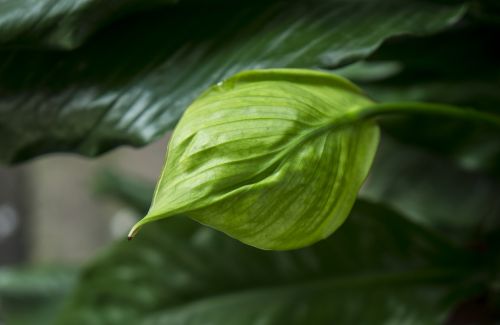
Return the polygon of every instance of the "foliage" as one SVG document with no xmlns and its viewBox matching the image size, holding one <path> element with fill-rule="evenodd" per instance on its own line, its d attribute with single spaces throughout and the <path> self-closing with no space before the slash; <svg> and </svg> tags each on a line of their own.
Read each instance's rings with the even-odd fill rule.
<svg viewBox="0 0 500 325">
<path fill-rule="evenodd" d="M 389 0 L 367 1 L 363 0 L 263 1 L 206 1 L 181 0 L 173 7 L 170 1 L 112 1 L 44 0 L 2 1 L 0 9 L 0 28 L 6 36 L 0 38 L 6 41 L 0 47 L 0 107 L 0 160 L 7 162 L 23 161 L 39 154 L 63 150 L 95 155 L 121 144 L 142 145 L 156 139 L 173 126 L 189 103 L 205 88 L 244 69 L 277 67 L 330 68 L 369 56 L 388 37 L 405 34 L 427 34 L 441 30 L 453 24 L 463 16 L 466 9 L 465 5 L 446 5 L 418 0 L 399 2 Z M 101 30 L 81 46 L 71 51 L 44 51 L 39 48 L 46 42 L 62 49 L 80 44 L 99 24 L 113 21 L 120 6 L 131 6 L 140 2 L 161 5 L 156 11 L 130 17 Z M 61 24 L 60 16 L 67 18 Z M 37 6 L 29 7 L 32 2 Z"/>
<path fill-rule="evenodd" d="M 146 227 L 132 247 L 128 242 L 117 243 L 113 249 L 100 257 L 83 272 L 82 281 L 60 323 L 93 324 L 105 323 L 166 324 L 303 324 L 313 321 L 318 324 L 327 324 L 333 321 L 340 324 L 375 323 L 436 324 L 446 318 L 447 312 L 462 295 L 476 285 L 470 274 L 473 264 L 482 262 L 463 249 L 459 249 L 425 229 L 407 220 L 400 215 L 379 205 L 358 201 L 350 218 L 336 235 L 310 247 L 287 252 L 262 251 L 242 244 L 225 235 L 182 218 L 174 218 L 159 222 L 156 227 Z"/>
<path fill-rule="evenodd" d="M 185 213 L 197 221 L 223 231 L 237 239 L 261 249 L 288 249 L 306 246 L 328 236 L 340 226 L 349 213 L 360 187 L 369 171 L 378 144 L 379 130 L 373 118 L 387 114 L 429 114 L 489 123 L 500 130 L 500 117 L 443 105 L 415 103 L 389 103 L 375 104 L 364 95 L 361 90 L 346 80 L 329 74 L 305 70 L 277 69 L 243 72 L 220 83 L 203 94 L 187 109 L 172 136 L 164 169 L 156 189 L 152 205 L 146 217 L 135 225 L 130 236 L 135 235 L 142 225 L 152 221 Z"/>
<path fill-rule="evenodd" d="M 144 223 L 179 214 L 186 214 L 200 222 L 214 227 L 248 244 L 264 249 L 288 249 L 306 246 L 328 236 L 343 223 L 354 203 L 358 191 L 368 172 L 377 147 L 379 131 L 374 122 L 353 123 L 350 119 L 356 116 L 357 109 L 373 103 L 359 89 L 345 80 L 323 73 L 289 69 L 285 70 L 265 70 L 241 73 L 208 90 L 189 107 L 177 127 L 170 141 L 166 164 L 160 180 L 148 215 L 135 226 L 134 233 Z"/>
<path fill-rule="evenodd" d="M 75 283 L 76 277 L 76 272 L 72 269 L 61 267 L 34 267 L 29 269 L 25 268 L 0 268 L 0 314 L 4 317 L 0 317 L 0 323 L 2 319 L 9 325 L 53 324 L 56 317 L 55 315 L 60 312 L 64 299 L 68 299 L 68 294 Z"/>
<path fill-rule="evenodd" d="M 500 140 L 498 122 L 500 74 L 497 43 L 500 32 L 500 9 L 496 1 L 382 0 L 205 1 L 191 0 L 102 1 L 55 0 L 7 0 L 0 3 L 0 162 L 17 163 L 48 152 L 67 151 L 94 156 L 123 144 L 146 145 L 172 128 L 190 104 L 174 133 L 165 169 L 146 221 L 168 217 L 145 227 L 133 242 L 118 242 L 85 267 L 59 321 L 63 324 L 383 324 L 494 323 L 500 321 L 500 221 Z M 0 297 L 5 315 L 39 316 L 25 314 L 26 300 L 16 298 L 18 293 L 38 297 L 37 285 L 22 278 L 24 273 L 8 271 L 0 277 Z M 146 214 L 152 189 L 120 175 L 108 174 L 99 188 Z M 303 248 L 281 252 L 259 250 L 176 214 L 184 214 L 258 247 L 277 249 Z M 238 127 L 213 130 L 212 123 L 231 122 Z M 57 309 L 48 305 L 37 310 L 52 318 Z M 375 119 L 381 130 L 380 148 L 371 162 L 378 143 Z M 365 93 L 347 81 L 328 72 L 334 72 L 355 81 Z M 68 290 L 47 293 L 57 301 Z M 261 139 L 246 141 L 252 132 Z M 285 67 L 323 70 L 290 70 Z"/>
</svg>

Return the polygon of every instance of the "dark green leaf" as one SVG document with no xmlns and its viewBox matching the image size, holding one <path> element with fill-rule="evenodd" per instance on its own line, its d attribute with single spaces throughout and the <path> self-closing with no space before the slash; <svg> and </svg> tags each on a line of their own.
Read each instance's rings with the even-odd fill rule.
<svg viewBox="0 0 500 325">
<path fill-rule="evenodd" d="M 498 129 L 472 120 L 461 120 L 432 117 L 407 116 L 399 118 L 383 120 L 381 125 L 386 132 L 400 141 L 412 145 L 431 151 L 456 162 L 456 164 L 469 171 L 485 172 L 491 175 L 500 176 L 500 133 Z M 401 99 L 421 101 L 438 101 L 445 102 L 499 112 L 498 108 L 500 104 L 500 78 L 498 82 L 471 81 L 457 82 L 442 82 L 418 83 L 409 86 L 375 87 L 368 88 L 368 91 L 378 99 L 387 100 L 396 100 Z"/>
<path fill-rule="evenodd" d="M 500 114 L 500 67 L 497 63 L 500 52 L 496 45 L 500 29 L 476 24 L 471 26 L 470 22 L 458 28 L 430 37 L 408 40 L 390 41 L 371 58 L 376 61 L 367 64 L 377 66 L 386 61 L 399 68 L 398 72 L 385 78 L 362 83 L 363 88 L 374 98 L 381 101 L 398 101 L 402 100 L 429 101 L 472 107 L 478 110 Z M 412 116 L 389 120 L 383 120 L 381 124 L 384 130 L 404 143 L 418 146 L 447 157 L 455 161 L 462 167 L 468 170 L 485 172 L 500 176 L 500 131 L 470 121 Z M 420 51 L 424 48 L 432 48 L 432 51 Z"/>
<path fill-rule="evenodd" d="M 97 0 L 84 1 L 76 0 L 5 0 L 0 2 L 0 47 L 8 46 L 43 47 L 65 49 L 72 49 L 78 47 L 94 32 L 103 25 L 126 14 L 151 7 L 175 3 L 178 0 L 108 0 L 104 3 Z"/>
<path fill-rule="evenodd" d="M 61 320 L 60 324 L 121 324 L 126 323 L 147 324 L 312 324 L 437 324 L 441 322 L 454 302 L 453 295 L 459 277 L 461 286 L 468 281 L 463 276 L 468 272 L 470 257 L 424 229 L 377 205 L 360 202 L 355 206 L 353 214 L 335 236 L 304 249 L 285 252 L 262 251 L 242 244 L 212 229 L 198 225 L 184 218 L 174 218 L 158 222 L 155 227 L 146 227 L 143 234 L 133 241 L 120 243 L 110 252 L 102 256 L 84 272 L 79 287 Z"/>
<path fill-rule="evenodd" d="M 73 269 L 52 267 L 50 268 L 22 269 L 18 268 L 6 268 L 0 269 L 0 323 L 2 323 L 2 318 L 10 325 L 53 324 L 55 317 L 60 310 L 62 303 L 75 283 L 76 273 Z"/>
<path fill-rule="evenodd" d="M 451 6 L 416 0 L 400 2 L 390 0 L 374 1 L 313 0 L 288 2 L 272 1 L 257 2 L 243 6 L 236 5 L 214 7 L 206 3 L 173 7 L 168 10 L 132 18 L 113 25 L 79 49 L 70 53 L 9 50 L 0 51 L 0 160 L 6 162 L 21 161 L 42 153 L 64 150 L 95 155 L 121 144 L 142 145 L 157 138 L 175 123 L 187 105 L 205 88 L 241 70 L 260 67 L 331 67 L 357 60 L 370 54 L 388 37 L 404 34 L 427 34 L 437 32 L 456 23 L 466 11 L 464 6 Z"/>
<path fill-rule="evenodd" d="M 436 229 L 443 235 L 458 242 L 462 245 L 474 245 L 500 226 L 500 183 L 484 174 L 464 170 L 450 163 L 450 161 L 433 155 L 423 150 L 402 145 L 387 136 L 383 136 L 381 144 L 369 176 L 360 194 L 362 198 L 384 203 L 400 211 L 417 223 Z"/>
</svg>

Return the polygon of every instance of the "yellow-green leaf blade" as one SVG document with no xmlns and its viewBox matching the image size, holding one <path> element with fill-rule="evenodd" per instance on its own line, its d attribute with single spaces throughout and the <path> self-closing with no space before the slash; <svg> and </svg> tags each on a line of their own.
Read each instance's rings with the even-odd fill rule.
<svg viewBox="0 0 500 325">
<path fill-rule="evenodd" d="M 183 214 L 226 233 L 248 244 L 265 249 L 289 249 L 306 246 L 328 236 L 342 224 L 351 209 L 358 191 L 368 172 L 378 143 L 378 127 L 371 121 L 356 121 L 357 109 L 372 103 L 358 88 L 347 81 L 329 74 L 314 71 L 277 69 L 273 70 L 257 70 L 236 75 L 225 82 L 210 89 L 189 107 L 174 132 L 169 148 L 165 167 L 157 187 L 152 206 L 148 214 L 136 227 L 133 232 L 145 223 L 179 214 Z"/>
</svg>

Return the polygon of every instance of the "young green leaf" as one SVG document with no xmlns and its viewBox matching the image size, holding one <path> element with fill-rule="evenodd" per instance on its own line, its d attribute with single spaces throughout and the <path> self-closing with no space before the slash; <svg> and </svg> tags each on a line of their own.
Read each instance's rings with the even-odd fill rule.
<svg viewBox="0 0 500 325">
<path fill-rule="evenodd" d="M 359 109 L 373 104 L 357 87 L 346 80 L 330 74 L 309 70 L 279 69 L 243 72 L 209 89 L 188 108 L 174 132 L 169 147 L 165 166 L 158 184 L 150 211 L 131 231 L 132 237 L 144 223 L 180 214 L 183 214 L 223 232 L 247 244 L 264 249 L 290 249 L 306 246 L 326 237 L 336 230 L 344 221 L 351 209 L 358 191 L 370 168 L 379 141 L 379 129 L 373 121 L 359 119 Z"/>
</svg>

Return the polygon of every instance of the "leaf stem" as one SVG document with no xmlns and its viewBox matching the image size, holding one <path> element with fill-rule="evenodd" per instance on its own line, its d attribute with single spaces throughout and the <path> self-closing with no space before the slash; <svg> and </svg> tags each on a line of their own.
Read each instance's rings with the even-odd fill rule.
<svg viewBox="0 0 500 325">
<path fill-rule="evenodd" d="M 476 121 L 484 123 L 491 124 L 496 127 L 500 128 L 500 117 L 493 114 L 482 112 L 472 109 L 443 104 L 428 103 L 408 102 L 393 102 L 389 103 L 379 103 L 365 107 L 364 107 L 358 111 L 362 119 L 366 119 L 373 118 L 385 115 L 419 115 L 426 116 L 447 117 L 459 119 L 463 120 Z"/>
</svg>

